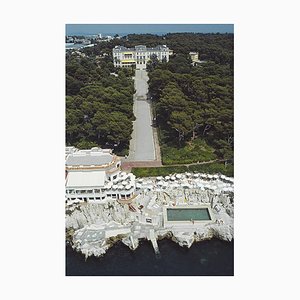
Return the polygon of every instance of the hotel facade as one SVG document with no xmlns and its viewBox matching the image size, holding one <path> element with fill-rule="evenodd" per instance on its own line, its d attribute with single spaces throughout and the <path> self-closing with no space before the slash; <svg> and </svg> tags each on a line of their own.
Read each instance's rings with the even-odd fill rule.
<svg viewBox="0 0 300 300">
<path fill-rule="evenodd" d="M 132 48 L 127 48 L 123 46 L 116 46 L 113 50 L 113 61 L 115 67 L 130 67 L 134 66 L 137 69 L 146 69 L 146 65 L 149 60 L 155 55 L 160 62 L 164 60 L 169 61 L 169 57 L 173 52 L 165 45 L 160 45 L 154 48 L 148 48 L 143 45 L 139 45 Z"/>
<path fill-rule="evenodd" d="M 121 159 L 112 153 L 113 152 L 109 149 L 94 148 L 86 150 L 80 150 L 74 147 L 66 147 L 65 160 L 65 164 L 66 176 L 65 181 L 66 197 L 66 201 L 72 201 L 77 200 L 93 202 L 102 202 L 109 199 L 113 199 L 121 201 L 128 200 L 134 196 L 135 190 L 135 176 L 131 173 L 121 172 Z"/>
</svg>

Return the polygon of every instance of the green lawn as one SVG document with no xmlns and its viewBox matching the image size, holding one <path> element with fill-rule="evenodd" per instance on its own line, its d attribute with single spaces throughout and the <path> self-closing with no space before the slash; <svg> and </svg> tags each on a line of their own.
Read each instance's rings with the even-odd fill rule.
<svg viewBox="0 0 300 300">
<path fill-rule="evenodd" d="M 207 145 L 205 141 L 197 139 L 192 142 L 181 148 L 177 148 L 164 145 L 161 146 L 162 162 L 164 165 L 177 164 L 188 164 L 193 163 L 213 160 L 217 158 L 216 154 L 214 152 L 215 150 L 211 147 Z"/>
<path fill-rule="evenodd" d="M 132 168 L 132 173 L 138 177 L 147 177 L 166 176 L 170 174 L 178 173 L 191 172 L 200 172 L 212 174 L 220 173 L 225 175 L 228 176 L 233 177 L 234 175 L 234 168 L 232 164 L 227 164 L 226 169 L 224 163 L 209 163 L 211 164 L 198 165 L 188 166 L 190 167 L 183 166 L 167 167 L 169 166 L 158 167 L 146 168 L 148 167 L 142 168 Z"/>
</svg>

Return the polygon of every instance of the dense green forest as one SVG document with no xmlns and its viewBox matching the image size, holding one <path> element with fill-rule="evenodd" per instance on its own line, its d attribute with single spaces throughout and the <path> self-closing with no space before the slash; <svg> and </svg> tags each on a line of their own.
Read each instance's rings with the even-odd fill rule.
<svg viewBox="0 0 300 300">
<path fill-rule="evenodd" d="M 133 98 L 134 90 L 132 76 L 134 72 L 130 69 L 123 69 L 115 70 L 112 62 L 112 58 L 108 55 L 103 57 L 91 56 L 83 55 L 77 52 L 73 52 L 68 51 L 66 58 L 66 141 L 67 145 L 74 145 L 80 148 L 89 148 L 94 146 L 109 147 L 114 148 L 116 153 L 122 155 L 127 154 L 132 131 L 133 129 L 132 122 L 135 118 L 133 114 Z"/>
<path fill-rule="evenodd" d="M 149 91 L 152 98 L 157 125 L 159 129 L 163 164 L 186 163 L 213 160 L 217 158 L 226 159 L 231 162 L 233 158 L 233 34 L 212 34 L 208 35 L 200 34 L 168 34 L 166 38 L 167 45 L 175 52 L 168 62 L 160 63 L 154 58 L 147 66 L 149 74 Z M 206 62 L 193 66 L 188 54 L 191 50 L 199 52 L 200 59 Z"/>
<path fill-rule="evenodd" d="M 153 100 L 157 124 L 160 129 L 160 133 L 163 161 L 165 164 L 169 164 L 183 162 L 188 163 L 199 161 L 211 160 L 217 158 L 225 158 L 231 160 L 233 157 L 233 77 L 232 72 L 227 64 L 222 65 L 211 62 L 203 63 L 197 66 L 192 66 L 187 58 L 184 55 L 179 54 L 171 58 L 169 63 L 154 63 L 157 65 L 149 73 L 149 89 Z"/>
<path fill-rule="evenodd" d="M 151 47 L 161 44 L 165 44 L 175 52 L 168 62 L 159 62 L 154 58 L 147 66 L 149 74 L 149 94 L 152 98 L 154 113 L 159 133 L 163 164 L 184 163 L 212 160 L 218 158 L 233 160 L 233 34 L 208 34 L 178 33 L 161 36 L 148 34 L 133 34 L 106 42 L 101 42 L 92 47 L 81 50 L 85 57 L 67 54 L 66 61 L 66 89 L 67 93 L 66 110 L 67 143 L 81 147 L 110 144 L 120 153 L 125 153 L 128 148 L 134 118 L 132 110 L 134 88 L 131 78 L 134 70 L 128 69 L 114 69 L 112 62 L 112 50 L 115 45 L 130 47 L 141 44 Z M 193 66 L 189 56 L 190 51 L 199 51 L 199 59 L 206 62 Z M 112 71 L 119 76 L 111 75 Z"/>
</svg>

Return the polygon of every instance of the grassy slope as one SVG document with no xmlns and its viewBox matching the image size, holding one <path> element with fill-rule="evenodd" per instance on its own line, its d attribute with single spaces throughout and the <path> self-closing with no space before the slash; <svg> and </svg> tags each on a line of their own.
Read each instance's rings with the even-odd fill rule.
<svg viewBox="0 0 300 300">
<path fill-rule="evenodd" d="M 188 164 L 193 163 L 213 160 L 218 157 L 214 154 L 214 149 L 206 144 L 204 140 L 197 139 L 192 142 L 181 148 L 177 148 L 164 145 L 163 144 L 161 148 L 162 158 L 162 162 L 164 165 L 177 164 Z"/>
<path fill-rule="evenodd" d="M 183 166 L 167 167 L 169 166 L 164 167 L 142 168 L 133 168 L 132 170 L 133 174 L 137 176 L 138 177 L 146 177 L 165 176 L 171 174 L 177 173 L 192 172 L 202 172 L 212 174 L 221 173 L 227 176 L 229 176 L 233 177 L 234 175 L 234 169 L 232 164 L 227 164 L 226 169 L 224 163 L 209 163 L 211 164 L 198 165 L 188 166 L 190 167 Z"/>
</svg>

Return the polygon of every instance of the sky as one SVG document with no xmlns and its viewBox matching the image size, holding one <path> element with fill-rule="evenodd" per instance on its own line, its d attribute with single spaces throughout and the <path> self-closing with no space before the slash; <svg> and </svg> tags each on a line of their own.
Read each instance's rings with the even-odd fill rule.
<svg viewBox="0 0 300 300">
<path fill-rule="evenodd" d="M 113 35 L 115 34 L 124 35 L 132 33 L 143 33 L 162 34 L 178 32 L 186 32 L 209 33 L 233 33 L 234 24 L 66 24 L 66 35 L 90 35 L 102 33 L 102 35 Z"/>
</svg>

